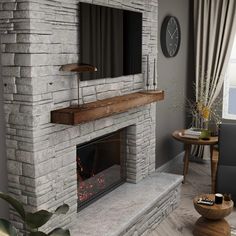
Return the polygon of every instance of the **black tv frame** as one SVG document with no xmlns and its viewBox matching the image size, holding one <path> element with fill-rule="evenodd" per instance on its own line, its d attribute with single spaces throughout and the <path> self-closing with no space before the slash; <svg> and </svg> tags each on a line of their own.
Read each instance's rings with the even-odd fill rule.
<svg viewBox="0 0 236 236">
<path fill-rule="evenodd" d="M 142 73 L 142 13 L 110 7 L 86 3 L 80 2 L 79 5 L 79 39 L 80 49 L 79 62 L 82 63 L 90 64 L 97 67 L 98 71 L 94 73 L 81 73 L 80 79 L 83 80 L 99 79 L 104 78 L 114 78 L 129 75 Z M 103 24 L 108 24 L 104 20 L 106 14 L 111 14 L 110 19 L 115 15 L 116 19 L 116 23 L 106 30 L 104 30 L 99 22 L 103 22 Z M 106 46 L 104 40 L 105 37 L 112 40 Z M 111 36 L 112 31 L 117 37 Z"/>
</svg>

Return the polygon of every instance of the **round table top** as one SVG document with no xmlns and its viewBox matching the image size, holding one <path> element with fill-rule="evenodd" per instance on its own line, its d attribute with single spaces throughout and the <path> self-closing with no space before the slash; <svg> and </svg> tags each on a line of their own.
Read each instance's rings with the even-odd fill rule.
<svg viewBox="0 0 236 236">
<path fill-rule="evenodd" d="M 234 203 L 232 200 L 228 201 L 224 201 L 224 199 L 222 204 L 215 204 L 211 206 L 207 205 L 198 204 L 197 202 L 199 198 L 207 198 L 214 201 L 215 199 L 215 195 L 213 194 L 202 194 L 198 196 L 196 196 L 193 200 L 194 206 L 196 210 L 197 210 L 199 214 L 208 219 L 214 219 L 214 220 L 223 218 L 231 213 L 233 209 Z"/>
<path fill-rule="evenodd" d="M 184 129 L 180 129 L 182 130 L 177 130 L 172 133 L 173 138 L 175 138 L 177 140 L 186 144 L 203 145 L 214 145 L 218 143 L 218 137 L 216 136 L 211 136 L 208 140 L 198 139 L 194 139 L 183 137 L 182 135 L 184 131 Z"/>
</svg>

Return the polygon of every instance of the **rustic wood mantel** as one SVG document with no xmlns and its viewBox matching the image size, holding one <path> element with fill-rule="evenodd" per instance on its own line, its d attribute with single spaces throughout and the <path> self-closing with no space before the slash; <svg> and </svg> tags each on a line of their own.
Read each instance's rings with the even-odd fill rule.
<svg viewBox="0 0 236 236">
<path fill-rule="evenodd" d="M 138 92 L 125 95 L 121 96 L 118 96 L 81 105 L 77 106 L 71 106 L 69 107 L 51 111 L 51 122 L 60 124 L 75 125 L 91 121 L 101 118 L 106 117 L 123 112 L 127 111 L 130 109 L 134 108 L 162 100 L 164 99 L 164 91 L 160 90 L 161 91 L 150 92 L 152 93 L 144 92 Z"/>
</svg>

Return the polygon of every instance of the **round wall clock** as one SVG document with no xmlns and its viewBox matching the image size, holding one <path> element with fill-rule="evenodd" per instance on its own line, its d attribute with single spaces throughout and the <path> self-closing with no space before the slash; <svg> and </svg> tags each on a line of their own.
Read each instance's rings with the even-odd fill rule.
<svg viewBox="0 0 236 236">
<path fill-rule="evenodd" d="M 177 55 L 180 45 L 181 35 L 180 26 L 177 18 L 173 16 L 166 16 L 161 27 L 161 46 L 163 53 L 166 57 L 173 57 Z"/>
</svg>

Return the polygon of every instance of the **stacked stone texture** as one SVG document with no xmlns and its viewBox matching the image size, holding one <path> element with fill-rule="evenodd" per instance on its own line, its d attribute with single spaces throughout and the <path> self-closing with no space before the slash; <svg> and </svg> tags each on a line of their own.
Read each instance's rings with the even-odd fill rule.
<svg viewBox="0 0 236 236">
<path fill-rule="evenodd" d="M 176 188 L 168 192 L 162 199 L 158 199 L 158 201 L 154 204 L 144 213 L 137 219 L 133 225 L 132 225 L 119 235 L 120 236 L 133 236 L 135 235 L 146 236 L 150 235 L 153 230 L 175 209 L 176 209 L 180 202 L 180 186 L 179 184 Z"/>
<path fill-rule="evenodd" d="M 79 43 L 78 38 L 79 26 L 78 17 L 79 13 L 78 0 L 0 0 L 0 13 L 1 49 L 2 53 L 1 62 L 2 67 L 1 76 L 4 86 L 4 102 L 5 110 L 9 189 L 10 193 L 25 204 L 27 210 L 33 211 L 41 209 L 53 210 L 64 202 L 70 205 L 70 211 L 65 217 L 53 218 L 50 224 L 45 227 L 47 229 L 59 226 L 67 226 L 74 221 L 77 210 L 76 145 L 86 142 L 103 135 L 127 127 L 127 180 L 136 183 L 155 170 L 155 105 L 153 104 L 130 110 L 120 114 L 75 126 L 52 124 L 50 120 L 50 111 L 77 103 L 78 90 L 77 73 L 59 72 L 59 67 L 64 64 L 73 63 L 79 61 Z M 142 68 L 143 74 L 81 82 L 79 89 L 79 103 L 86 103 L 110 97 L 131 93 L 143 89 L 146 75 L 146 59 L 145 55 L 149 54 L 150 68 L 152 69 L 154 59 L 157 55 L 157 0 L 142 1 L 138 0 L 96 0 L 86 2 L 125 9 L 143 12 L 143 59 Z M 24 227 L 12 210 L 10 218 L 20 230 Z M 152 74 L 150 70 L 150 79 Z"/>
</svg>

